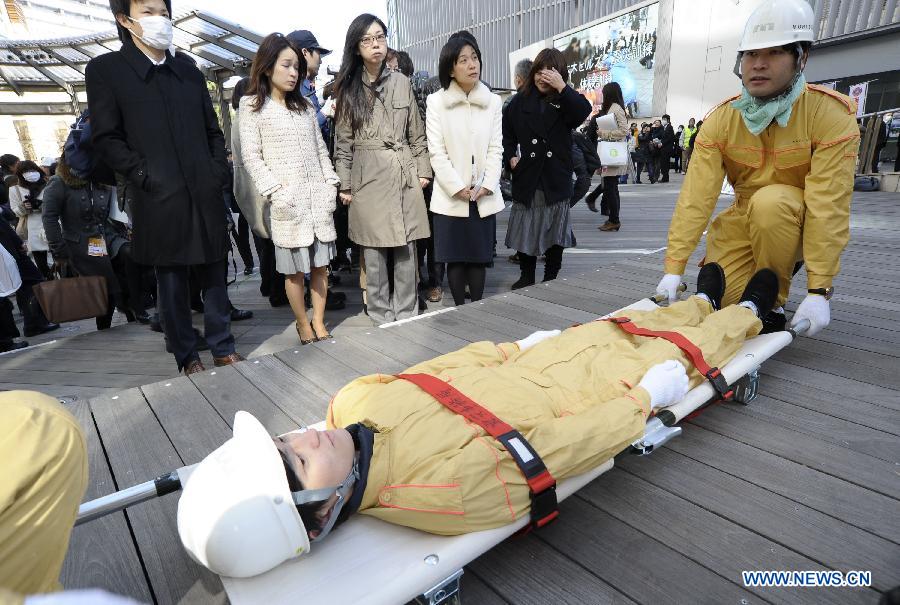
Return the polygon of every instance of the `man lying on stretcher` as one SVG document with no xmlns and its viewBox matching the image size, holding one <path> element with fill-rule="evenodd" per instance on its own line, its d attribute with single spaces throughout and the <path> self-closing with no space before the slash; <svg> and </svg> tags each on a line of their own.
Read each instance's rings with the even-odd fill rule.
<svg viewBox="0 0 900 605">
<path fill-rule="evenodd" d="M 196 560 L 219 574 L 240 577 L 256 575 L 304 552 L 352 514 L 358 513 L 433 533 L 453 535 L 506 525 L 529 513 L 531 505 L 529 485 L 510 453 L 480 426 L 442 405 L 437 399 L 411 380 L 388 375 L 369 375 L 350 382 L 333 398 L 327 414 L 328 431 L 307 430 L 272 438 L 255 418 L 240 411 L 234 420 L 234 437 L 200 463 L 190 478 L 179 503 L 178 525 L 183 544 Z M 631 335 L 611 321 L 596 321 L 562 331 L 538 332 L 516 343 L 478 342 L 408 369 L 404 375 L 425 374 L 439 378 L 520 432 L 557 480 L 588 471 L 610 459 L 642 435 L 651 411 L 675 403 L 704 379 L 680 348 L 668 340 Z M 717 311 L 724 289 L 724 274 L 717 264 L 706 264 L 698 276 L 698 295 L 663 309 L 627 314 L 642 329 L 676 331 L 699 348 L 710 366 L 722 366 L 762 327 L 759 319 L 772 309 L 778 290 L 777 276 L 765 268 L 753 277 L 738 304 Z"/>
</svg>

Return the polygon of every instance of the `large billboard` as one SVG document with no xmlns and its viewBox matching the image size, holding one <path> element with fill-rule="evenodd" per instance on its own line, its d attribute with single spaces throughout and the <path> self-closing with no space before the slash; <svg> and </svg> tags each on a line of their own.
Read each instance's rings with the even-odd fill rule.
<svg viewBox="0 0 900 605">
<path fill-rule="evenodd" d="M 608 82 L 615 81 L 621 86 L 626 106 L 626 112 L 630 118 L 650 116 L 652 111 L 654 72 L 653 67 L 657 40 L 658 2 L 619 16 L 561 36 L 554 39 L 554 47 L 563 52 L 566 60 L 572 85 L 596 105 L 602 102 L 601 88 Z"/>
</svg>

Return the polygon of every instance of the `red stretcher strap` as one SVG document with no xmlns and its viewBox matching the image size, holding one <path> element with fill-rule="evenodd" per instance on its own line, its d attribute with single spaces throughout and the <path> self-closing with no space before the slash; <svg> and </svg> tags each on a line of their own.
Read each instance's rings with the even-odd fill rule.
<svg viewBox="0 0 900 605">
<path fill-rule="evenodd" d="M 556 492 L 556 481 L 544 464 L 539 455 L 516 429 L 505 422 L 448 383 L 428 374 L 400 374 L 395 377 L 411 382 L 430 395 L 450 410 L 475 423 L 500 442 L 517 464 L 525 477 L 530 490 L 532 503 L 531 508 L 532 527 L 539 528 L 554 520 L 558 515 Z"/>
<path fill-rule="evenodd" d="M 616 324 L 627 333 L 638 336 L 660 338 L 667 340 L 679 348 L 691 361 L 697 370 L 707 378 L 723 400 L 731 399 L 734 393 L 725 380 L 719 368 L 710 366 L 706 361 L 699 347 L 694 344 L 680 333 L 668 331 L 656 331 L 638 327 L 627 317 L 614 317 L 603 320 Z"/>
</svg>

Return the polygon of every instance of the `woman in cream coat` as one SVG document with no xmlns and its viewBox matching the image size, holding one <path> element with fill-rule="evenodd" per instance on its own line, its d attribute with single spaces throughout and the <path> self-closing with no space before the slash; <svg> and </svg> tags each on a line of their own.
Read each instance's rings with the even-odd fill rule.
<svg viewBox="0 0 900 605">
<path fill-rule="evenodd" d="M 442 49 L 439 61 L 439 78 L 443 89 L 429 96 L 427 100 L 426 127 L 429 153 L 435 177 L 431 206 L 434 217 L 435 254 L 437 262 L 447 263 L 448 282 L 456 305 L 463 305 L 467 285 L 473 301 L 481 299 L 484 291 L 486 268 L 492 264 L 496 224 L 495 215 L 505 207 L 499 188 L 502 159 L 502 102 L 480 79 L 481 53 L 473 37 L 453 36 Z"/>
<path fill-rule="evenodd" d="M 296 329 L 302 344 L 330 338 L 324 322 L 324 315 L 327 286 L 327 266 L 336 253 L 336 234 L 332 214 L 336 206 L 338 178 L 334 171 L 318 126 L 315 112 L 298 91 L 298 84 L 308 71 L 302 54 L 282 34 L 272 34 L 263 40 L 252 65 L 250 87 L 239 103 L 241 152 L 244 165 L 259 193 L 270 200 L 271 237 L 275 245 L 276 270 L 286 275 L 285 290 L 296 319 Z M 304 273 L 311 273 L 310 282 L 313 316 L 312 323 L 308 320 L 304 301 Z"/>
</svg>

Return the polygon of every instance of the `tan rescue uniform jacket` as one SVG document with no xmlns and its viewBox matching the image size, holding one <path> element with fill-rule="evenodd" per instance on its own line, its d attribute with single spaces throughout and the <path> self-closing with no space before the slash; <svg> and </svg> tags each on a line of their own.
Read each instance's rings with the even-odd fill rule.
<svg viewBox="0 0 900 605">
<path fill-rule="evenodd" d="M 686 264 L 708 224 L 726 176 L 735 189 L 735 206 L 745 204 L 762 187 L 779 184 L 803 189 L 801 220 L 802 234 L 798 256 L 806 262 L 808 288 L 828 288 L 840 267 L 840 255 L 849 240 L 849 217 L 855 167 L 860 136 L 855 117 L 856 105 L 849 97 L 816 85 L 809 85 L 795 102 L 788 125 L 784 129 L 774 123 L 759 135 L 753 135 L 744 125 L 740 112 L 730 106 L 731 98 L 717 107 L 708 115 L 697 135 L 688 173 L 683 184 L 669 230 L 665 272 L 682 275 Z M 783 250 L 784 254 L 796 255 L 794 250 Z M 708 237 L 713 237 L 714 224 Z"/>
<path fill-rule="evenodd" d="M 18 601 L 17 593 L 24 595 L 61 590 L 59 576 L 80 502 L 85 492 L 88 478 L 86 442 L 76 419 L 52 397 L 37 392 L 21 391 L 0 392 L 0 458 L 3 462 L 3 471 L 0 475 L 0 603 L 14 603 Z"/>
<path fill-rule="evenodd" d="M 594 322 L 570 329 L 521 353 L 515 343 L 479 342 L 408 369 L 406 373 L 426 373 L 440 377 L 520 431 L 539 454 L 557 480 L 592 469 L 617 454 L 642 434 L 650 407 L 649 393 L 637 384 L 649 368 L 668 359 L 681 360 L 690 371 L 692 386 L 703 380 L 680 350 L 666 340 L 631 336 L 609 322 Z M 412 383 L 389 375 L 370 375 L 352 381 L 333 398 L 326 421 L 331 429 L 359 422 L 376 430 L 373 454 L 360 512 L 394 523 L 440 534 L 458 534 L 505 525 L 530 512 L 528 485 L 515 463 L 498 442 L 481 429 L 446 408 Z M 678 330 L 702 349 L 708 363 L 719 366 L 732 357 L 747 337 L 755 336 L 762 326 L 750 310 L 733 306 L 711 315 L 707 302 L 696 297 L 653 312 L 628 313 L 637 325 L 653 329 Z"/>
</svg>

